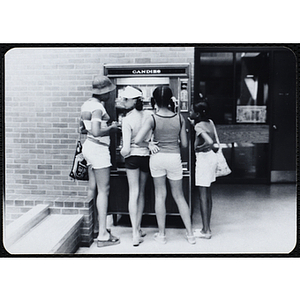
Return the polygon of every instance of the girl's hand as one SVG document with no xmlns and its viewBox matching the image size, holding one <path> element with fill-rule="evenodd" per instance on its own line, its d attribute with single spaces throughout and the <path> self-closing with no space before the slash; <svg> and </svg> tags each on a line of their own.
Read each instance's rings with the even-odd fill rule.
<svg viewBox="0 0 300 300">
<path fill-rule="evenodd" d="M 118 132 L 116 131 L 121 130 L 121 125 L 117 122 L 113 121 L 115 122 L 111 122 L 113 123 L 108 127 L 110 127 L 110 131 L 111 130 L 114 132 Z"/>
<path fill-rule="evenodd" d="M 128 149 L 122 148 L 120 152 L 123 157 L 126 158 L 130 153 L 130 149 Z"/>
<path fill-rule="evenodd" d="M 156 145 L 158 145 L 158 142 L 154 142 L 152 141 L 148 143 L 148 149 L 150 150 L 151 154 L 155 154 L 159 152 L 160 148 Z"/>
<path fill-rule="evenodd" d="M 191 125 L 194 126 L 195 125 L 195 121 L 193 120 L 189 117 L 187 118 Z"/>
</svg>

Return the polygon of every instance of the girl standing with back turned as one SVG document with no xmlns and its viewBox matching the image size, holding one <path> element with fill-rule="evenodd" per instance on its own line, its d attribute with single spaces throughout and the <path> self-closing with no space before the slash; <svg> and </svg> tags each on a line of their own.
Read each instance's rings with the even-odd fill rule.
<svg viewBox="0 0 300 300">
<path fill-rule="evenodd" d="M 121 150 L 121 154 L 125 159 L 125 165 L 129 189 L 129 199 L 128 208 L 132 227 L 133 241 L 133 246 L 139 246 L 139 244 L 143 242 L 143 238 L 146 234 L 141 229 L 142 214 L 143 214 L 145 199 L 145 185 L 150 171 L 149 166 L 149 154 L 148 143 L 144 142 L 139 145 L 134 144 L 134 138 L 143 124 L 147 116 L 149 116 L 152 112 L 143 109 L 142 91 L 135 87 L 127 86 L 122 94 L 123 98 L 123 104 L 125 109 L 129 111 L 122 121 L 122 134 L 123 146 Z"/>
<path fill-rule="evenodd" d="M 193 234 L 189 208 L 184 196 L 182 188 L 182 183 L 183 173 L 180 152 L 180 145 L 187 148 L 188 144 L 185 122 L 182 116 L 173 112 L 168 108 L 172 100 L 172 92 L 170 88 L 166 86 L 161 86 L 154 89 L 153 96 L 156 104 L 158 108 L 157 112 L 148 118 L 135 138 L 135 143 L 140 144 L 151 129 L 154 135 L 154 139 L 159 149 L 158 152 L 150 156 L 150 170 L 153 178 L 155 191 L 155 209 L 159 232 L 154 235 L 154 239 L 158 242 L 162 243 L 166 243 L 165 221 L 166 217 L 166 210 L 165 203 L 167 194 L 166 181 L 167 177 L 169 181 L 172 195 L 178 207 L 181 217 L 186 228 L 186 237 L 189 243 L 195 244 L 195 238 Z"/>
</svg>

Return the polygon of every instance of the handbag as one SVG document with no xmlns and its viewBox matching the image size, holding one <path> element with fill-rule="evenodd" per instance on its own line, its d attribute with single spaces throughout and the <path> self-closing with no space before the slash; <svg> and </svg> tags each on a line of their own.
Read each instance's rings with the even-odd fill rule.
<svg viewBox="0 0 300 300">
<path fill-rule="evenodd" d="M 226 176 L 230 174 L 231 173 L 231 169 L 230 169 L 224 156 L 222 150 L 216 129 L 216 128 L 213 122 L 210 120 L 212 122 L 217 143 L 218 143 L 218 150 L 216 153 L 217 159 L 217 163 L 216 172 L 215 170 L 216 177 Z"/>
<path fill-rule="evenodd" d="M 75 180 L 77 179 L 78 180 L 87 181 L 89 180 L 88 171 L 87 161 L 84 158 L 82 152 L 82 145 L 80 139 L 79 141 L 78 139 L 72 166 L 69 176 Z"/>
</svg>

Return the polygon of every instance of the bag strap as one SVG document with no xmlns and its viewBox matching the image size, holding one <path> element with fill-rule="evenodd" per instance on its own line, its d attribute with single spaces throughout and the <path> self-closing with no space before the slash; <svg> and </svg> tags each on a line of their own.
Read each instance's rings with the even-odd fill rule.
<svg viewBox="0 0 300 300">
<path fill-rule="evenodd" d="M 217 133 L 216 128 L 213 121 L 211 119 L 209 120 L 213 126 L 214 130 L 215 137 L 218 145 L 219 146 L 219 150 L 218 151 L 222 148 L 220 143 L 219 138 Z"/>
</svg>

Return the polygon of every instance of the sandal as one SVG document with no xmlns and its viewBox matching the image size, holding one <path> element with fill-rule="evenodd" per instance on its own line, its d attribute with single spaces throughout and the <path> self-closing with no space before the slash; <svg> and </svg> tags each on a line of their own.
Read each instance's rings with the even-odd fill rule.
<svg viewBox="0 0 300 300">
<path fill-rule="evenodd" d="M 107 240 L 97 240 L 97 247 L 102 247 L 114 245 L 120 244 L 120 240 L 119 238 L 112 235 L 110 230 L 108 228 L 107 231 L 109 234 L 109 239 Z"/>
<path fill-rule="evenodd" d="M 164 235 L 165 236 L 161 236 L 157 233 L 155 233 L 154 236 L 154 240 L 162 244 L 166 244 L 167 240 L 166 241 L 166 236 Z"/>
<path fill-rule="evenodd" d="M 147 234 L 148 233 L 144 232 L 141 228 L 139 231 L 140 237 L 145 237 Z"/>
<path fill-rule="evenodd" d="M 144 239 L 140 237 L 135 237 L 137 238 L 133 238 L 133 246 L 135 247 L 140 246 L 138 245 L 144 241 Z"/>
</svg>

